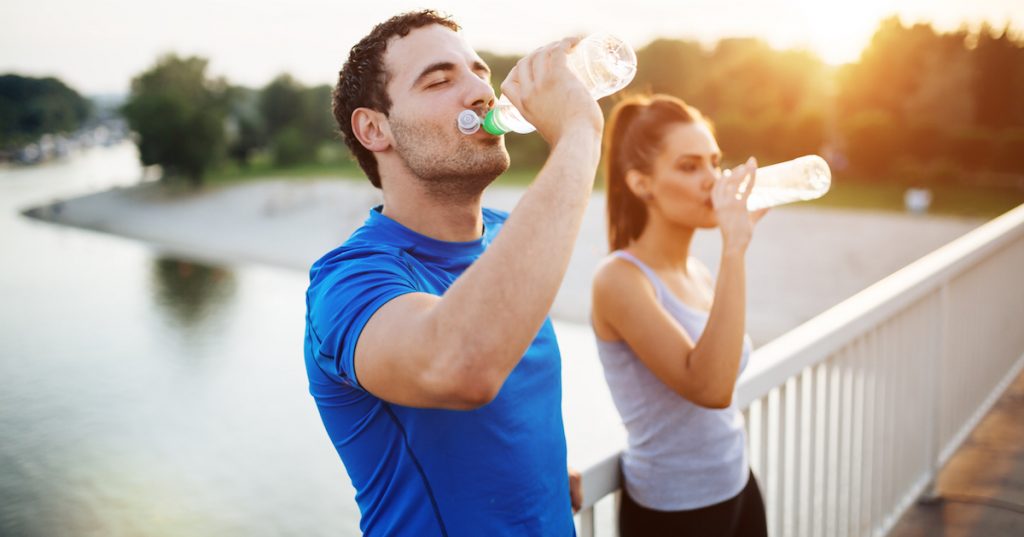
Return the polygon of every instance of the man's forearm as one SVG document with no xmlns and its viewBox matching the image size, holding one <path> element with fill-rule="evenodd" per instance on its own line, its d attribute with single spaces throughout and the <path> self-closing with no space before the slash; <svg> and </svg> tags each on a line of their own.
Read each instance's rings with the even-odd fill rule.
<svg viewBox="0 0 1024 537">
<path fill-rule="evenodd" d="M 466 351 L 462 359 L 480 362 L 463 366 L 485 368 L 503 380 L 516 364 L 538 331 L 549 311 L 565 273 L 592 190 L 600 149 L 600 134 L 590 129 L 581 129 L 562 138 L 553 148 L 548 160 L 536 179 L 512 212 L 492 245 L 458 280 L 446 293 L 432 314 L 439 332 Z"/>
</svg>

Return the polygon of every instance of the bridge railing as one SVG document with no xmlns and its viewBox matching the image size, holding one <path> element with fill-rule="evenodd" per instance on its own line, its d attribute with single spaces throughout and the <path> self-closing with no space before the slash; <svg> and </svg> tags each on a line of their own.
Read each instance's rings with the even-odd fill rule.
<svg viewBox="0 0 1024 537">
<path fill-rule="evenodd" d="M 748 368 L 738 383 L 736 401 L 746 417 L 750 462 L 764 493 L 771 536 L 885 536 L 913 500 L 932 493 L 936 474 L 1024 366 L 1024 204 L 921 259 L 755 351 Z M 596 531 L 593 504 L 620 490 L 617 454 L 582 470 L 585 494 L 579 532 L 584 537 L 607 533 Z M 599 529 L 615 534 L 614 524 Z"/>
</svg>

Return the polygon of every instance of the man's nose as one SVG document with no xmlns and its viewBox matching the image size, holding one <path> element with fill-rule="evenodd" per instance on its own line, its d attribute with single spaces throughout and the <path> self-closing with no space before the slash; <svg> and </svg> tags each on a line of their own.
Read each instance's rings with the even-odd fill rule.
<svg viewBox="0 0 1024 537">
<path fill-rule="evenodd" d="M 473 74 L 468 77 L 469 81 L 464 98 L 464 107 L 469 108 L 487 110 L 493 106 L 496 99 L 495 92 L 489 83 Z"/>
</svg>

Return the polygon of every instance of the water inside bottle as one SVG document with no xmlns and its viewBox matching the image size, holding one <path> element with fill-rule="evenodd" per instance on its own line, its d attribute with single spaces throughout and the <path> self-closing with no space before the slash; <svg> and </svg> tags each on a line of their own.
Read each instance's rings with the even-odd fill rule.
<svg viewBox="0 0 1024 537">
<path fill-rule="evenodd" d="M 568 66 L 590 91 L 591 95 L 596 99 L 615 93 L 631 82 L 636 71 L 635 53 L 622 41 L 614 37 L 605 35 L 593 35 L 581 41 L 568 59 Z"/>
<path fill-rule="evenodd" d="M 819 198 L 829 190 L 831 182 L 831 173 L 826 162 L 818 156 L 812 155 L 758 169 L 755 184 L 747 203 L 748 210 L 753 210 L 798 201 L 804 201 Z"/>
<path fill-rule="evenodd" d="M 751 211 L 792 202 L 812 200 L 821 196 L 820 192 L 801 188 L 787 187 L 761 187 L 759 186 L 754 189 L 747 201 L 747 208 Z"/>
<path fill-rule="evenodd" d="M 636 54 L 629 45 L 615 37 L 607 34 L 596 34 L 583 39 L 568 56 L 567 65 L 581 81 L 595 99 L 615 93 L 630 83 L 636 72 Z M 499 135 L 509 132 L 527 133 L 536 130 L 506 98 L 503 94 L 494 107 L 484 118 L 483 129 L 492 134 Z M 458 124 L 462 133 L 471 134 L 473 126 L 468 119 Z"/>
</svg>

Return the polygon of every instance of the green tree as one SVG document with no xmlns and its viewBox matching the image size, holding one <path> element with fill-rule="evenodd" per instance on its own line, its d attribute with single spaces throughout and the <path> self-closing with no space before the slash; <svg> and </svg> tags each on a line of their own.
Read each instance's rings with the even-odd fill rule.
<svg viewBox="0 0 1024 537">
<path fill-rule="evenodd" d="M 0 148 L 15 146 L 30 142 L 43 134 L 73 131 L 81 126 L 91 114 L 91 105 L 85 98 L 56 78 L 38 78 L 24 77 L 13 74 L 0 75 Z"/>
<path fill-rule="evenodd" d="M 904 26 L 896 16 L 881 22 L 859 62 L 845 66 L 839 74 L 838 104 L 841 127 L 853 168 L 880 178 L 900 165 L 908 169 L 950 155 L 949 131 L 954 128 L 967 128 L 974 119 L 969 96 L 970 68 L 964 44 L 965 33 L 940 35 L 929 25 Z"/>
<path fill-rule="evenodd" d="M 805 51 L 777 51 L 758 39 L 724 39 L 719 42 L 709 56 L 706 71 L 694 102 L 716 125 L 720 145 L 730 161 L 743 160 L 749 155 L 757 156 L 764 164 L 819 151 L 826 139 L 825 112 L 830 103 L 827 91 L 828 72 L 819 58 Z"/>
<path fill-rule="evenodd" d="M 1012 38 L 1008 27 L 998 32 L 987 26 L 982 27 L 972 54 L 974 62 L 973 93 L 977 121 L 981 126 L 998 129 L 1014 126 L 1024 126 L 1024 48 L 1024 43 L 1017 41 Z"/>
<path fill-rule="evenodd" d="M 920 182 L 948 181 L 975 182 L 988 170 L 1008 172 L 1024 170 L 1009 154 L 1018 149 L 1017 134 L 1024 125 L 1024 102 L 1018 97 L 1024 93 L 1024 44 L 1012 36 L 1008 28 L 998 32 L 986 26 L 973 35 L 964 29 L 948 33 L 938 33 L 928 24 L 904 25 L 895 17 L 883 21 L 857 63 L 846 66 L 840 74 L 839 114 L 852 167 L 877 175 L 901 175 L 914 170 L 938 170 L 942 173 L 918 172 Z"/>
<path fill-rule="evenodd" d="M 260 92 L 259 109 L 265 125 L 275 163 L 282 166 L 287 166 L 316 160 L 318 148 L 324 143 L 335 138 L 335 127 L 331 109 L 331 88 L 326 85 L 307 88 L 288 74 L 281 74 L 270 83 Z"/>
<path fill-rule="evenodd" d="M 259 109 L 267 129 L 268 134 L 272 138 L 294 123 L 300 121 L 305 112 L 304 108 L 305 104 L 302 95 L 304 87 L 289 74 L 281 74 L 262 89 L 259 99 Z"/>
<path fill-rule="evenodd" d="M 844 121 L 842 128 L 849 158 L 858 170 L 864 171 L 877 178 L 892 167 L 900 153 L 898 148 L 901 142 L 902 130 L 894 127 L 895 121 L 889 112 L 878 108 L 861 111 Z"/>
<path fill-rule="evenodd" d="M 268 142 L 265 124 L 259 110 L 259 101 L 260 93 L 255 90 L 239 86 L 232 86 L 228 92 L 228 110 L 226 139 L 228 156 L 244 167 L 248 166 L 250 158 L 254 152 L 266 146 Z"/>
<path fill-rule="evenodd" d="M 637 51 L 637 74 L 627 90 L 631 92 L 656 93 L 663 93 L 676 96 L 698 107 L 702 107 L 704 103 L 700 102 L 708 61 L 708 54 L 698 42 L 664 39 L 657 39 Z"/>
<path fill-rule="evenodd" d="M 303 128 L 312 139 L 320 141 L 336 141 L 340 140 L 332 110 L 332 87 L 328 85 L 319 85 L 305 89 L 303 95 L 305 102 L 305 114 L 303 124 Z"/>
<path fill-rule="evenodd" d="M 132 129 L 137 133 L 141 158 L 144 165 L 161 165 L 164 179 L 184 178 L 199 187 L 206 172 L 223 156 L 225 148 L 225 122 L 227 115 L 227 85 L 224 80 L 211 78 L 206 75 L 208 60 L 198 57 L 181 58 L 172 54 L 161 57 L 154 66 L 133 79 L 129 99 L 121 110 Z"/>
</svg>

